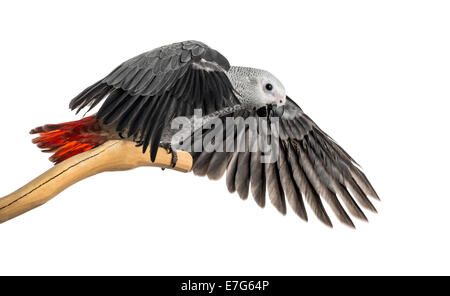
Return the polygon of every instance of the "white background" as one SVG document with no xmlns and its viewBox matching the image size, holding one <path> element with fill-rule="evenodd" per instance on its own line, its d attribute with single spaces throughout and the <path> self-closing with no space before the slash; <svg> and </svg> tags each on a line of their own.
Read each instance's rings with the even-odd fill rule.
<svg viewBox="0 0 450 296">
<path fill-rule="evenodd" d="M 449 274 L 449 168 L 450 30 L 450 7 L 447 1 L 293 1 L 247 1 L 205 2 L 185 1 L 95 1 L 2 1 L 0 5 L 1 161 L 0 196 L 7 194 L 51 167 L 48 156 L 31 144 L 30 128 L 47 123 L 55 123 L 81 118 L 68 110 L 68 101 L 87 86 L 101 78 L 126 59 L 157 46 L 188 39 L 200 40 L 221 51 L 232 64 L 267 69 L 280 78 L 292 98 L 360 163 L 381 197 L 383 202 L 375 202 L 379 215 L 368 213 L 369 223 L 356 221 L 356 231 L 341 225 L 333 217 L 334 229 L 325 228 L 309 211 L 310 222 L 306 224 L 289 211 L 284 218 L 269 204 L 263 211 L 251 199 L 244 201 L 228 193 L 223 179 L 215 182 L 189 174 L 153 168 L 142 168 L 132 171 L 100 174 L 76 184 L 43 206 L 0 225 L 0 274 L 42 274 L 213 275 L 352 275 Z"/>
</svg>

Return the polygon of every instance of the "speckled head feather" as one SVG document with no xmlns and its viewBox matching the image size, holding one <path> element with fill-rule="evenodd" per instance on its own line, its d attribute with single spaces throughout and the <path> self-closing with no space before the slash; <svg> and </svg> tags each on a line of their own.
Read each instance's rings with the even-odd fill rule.
<svg viewBox="0 0 450 296">
<path fill-rule="evenodd" d="M 238 94 L 238 98 L 241 102 L 241 104 L 251 107 L 258 108 L 268 105 L 275 104 L 279 106 L 286 104 L 286 93 L 283 84 L 273 75 L 267 71 L 253 68 L 232 66 L 227 73 L 227 75 L 234 88 Z"/>
</svg>

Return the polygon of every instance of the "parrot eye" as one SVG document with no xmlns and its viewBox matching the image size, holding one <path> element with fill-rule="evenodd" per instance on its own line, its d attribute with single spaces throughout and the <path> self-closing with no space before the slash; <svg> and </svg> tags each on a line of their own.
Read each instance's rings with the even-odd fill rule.
<svg viewBox="0 0 450 296">
<path fill-rule="evenodd" d="M 273 89 L 273 85 L 269 83 L 268 82 L 265 86 L 265 89 L 269 91 L 271 91 Z"/>
</svg>

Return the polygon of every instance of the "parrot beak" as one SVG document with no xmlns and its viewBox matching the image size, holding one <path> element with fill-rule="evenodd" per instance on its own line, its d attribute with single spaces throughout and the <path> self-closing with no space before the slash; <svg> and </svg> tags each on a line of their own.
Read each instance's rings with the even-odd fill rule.
<svg viewBox="0 0 450 296">
<path fill-rule="evenodd" d="M 260 107 L 260 108 L 256 110 L 257 115 L 260 117 L 267 117 L 267 105 L 266 105 L 262 107 Z"/>
<path fill-rule="evenodd" d="M 273 116 L 277 116 L 280 117 L 283 115 L 284 111 L 284 105 L 279 106 L 276 104 L 268 104 L 256 110 L 257 115 L 260 117 L 267 117 L 268 120 L 270 120 L 269 118 Z"/>
<path fill-rule="evenodd" d="M 256 112 L 259 117 L 266 117 L 268 126 L 270 127 L 271 123 L 271 117 L 275 115 L 274 109 L 275 111 L 277 107 L 277 105 L 275 104 L 269 104 L 257 109 L 257 111 Z"/>
</svg>

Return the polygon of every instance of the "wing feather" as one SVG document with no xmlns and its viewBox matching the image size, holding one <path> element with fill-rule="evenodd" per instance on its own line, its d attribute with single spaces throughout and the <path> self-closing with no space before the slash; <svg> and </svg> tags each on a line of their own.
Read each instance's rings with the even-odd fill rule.
<svg viewBox="0 0 450 296">
<path fill-rule="evenodd" d="M 264 165 L 261 161 L 261 152 L 255 152 L 251 153 L 250 168 L 250 175 L 251 191 L 256 203 L 261 207 L 265 207 L 266 183 Z"/>
<path fill-rule="evenodd" d="M 277 163 L 282 187 L 286 197 L 291 207 L 296 214 L 301 218 L 306 221 L 308 220 L 306 210 L 303 201 L 301 193 L 293 179 L 293 174 L 289 166 L 289 162 L 287 158 L 287 154 L 285 150 L 285 145 L 282 145 L 279 150 L 280 155 Z"/>
<path fill-rule="evenodd" d="M 237 168 L 235 179 L 235 187 L 241 199 L 245 200 L 248 198 L 250 179 L 250 151 L 240 152 L 238 157 Z"/>
<path fill-rule="evenodd" d="M 241 198 L 246 199 L 250 188 L 253 196 L 258 205 L 264 207 L 266 191 L 271 202 L 280 213 L 286 214 L 286 198 L 293 211 L 301 218 L 307 221 L 308 217 L 304 201 L 305 200 L 317 218 L 325 224 L 332 227 L 332 223 L 323 204 L 323 200 L 327 203 L 339 221 L 351 227 L 355 227 L 350 215 L 365 221 L 368 219 L 359 206 L 377 212 L 367 196 L 378 197 L 366 177 L 359 169 L 355 161 L 333 140 L 318 127 L 289 97 L 283 110 L 275 110 L 275 114 L 280 114 L 279 139 L 279 153 L 275 163 L 261 163 L 262 154 L 260 148 L 249 150 L 250 145 L 246 145 L 246 152 L 225 153 L 221 152 L 209 153 L 207 165 L 200 153 L 194 155 L 194 168 L 198 162 L 203 168 L 202 176 L 211 172 L 212 179 L 219 179 L 226 167 L 226 182 L 229 192 L 237 192 Z M 249 110 L 236 112 L 228 116 L 237 117 L 258 116 L 256 111 Z M 245 130 L 245 135 L 239 134 L 234 139 L 243 138 L 250 139 L 249 130 Z M 261 132 L 265 126 L 258 126 L 257 131 Z M 217 77 L 211 76 L 212 80 Z M 231 127 L 227 126 L 226 131 Z M 345 205 L 345 210 L 341 202 Z"/>
<path fill-rule="evenodd" d="M 105 99 L 96 117 L 106 125 L 115 125 L 118 134 L 126 134 L 137 141 L 143 148 L 144 153 L 149 145 L 154 151 L 160 143 L 164 131 L 170 128 L 170 120 L 178 116 L 192 116 L 194 108 L 202 109 L 203 113 L 208 114 L 219 110 L 215 106 L 231 106 L 239 104 L 239 100 L 234 96 L 233 89 L 225 73 L 229 68 L 229 62 L 218 52 L 199 41 L 186 41 L 161 47 L 137 56 L 123 63 L 117 67 L 107 76 L 86 89 L 71 101 L 70 108 L 79 111 L 87 106 L 95 106 Z M 214 70 L 205 66 L 207 63 L 215 65 Z M 156 155 L 152 151 L 151 156 L 153 162 Z"/>
<path fill-rule="evenodd" d="M 237 166 L 238 159 L 239 153 L 237 152 L 235 152 L 232 157 L 227 168 L 226 177 L 226 182 L 227 188 L 230 193 L 232 193 L 236 191 L 235 182 L 235 178 Z"/>
<path fill-rule="evenodd" d="M 330 219 L 326 212 L 318 193 L 314 189 L 304 173 L 303 169 L 300 165 L 299 160 L 294 146 L 290 141 L 289 145 L 288 154 L 289 163 L 292 169 L 292 175 L 298 187 L 313 211 L 317 218 L 325 224 L 332 227 L 332 224 Z"/>
<path fill-rule="evenodd" d="M 269 198 L 271 202 L 274 206 L 281 214 L 286 215 L 286 205 L 284 193 L 281 183 L 276 163 L 265 163 L 265 172 L 268 191 Z"/>
</svg>

